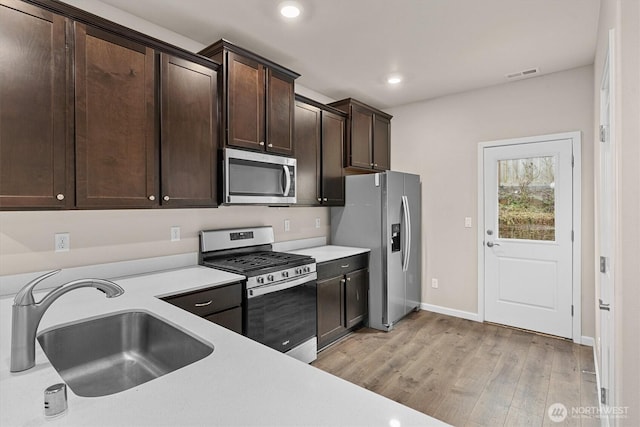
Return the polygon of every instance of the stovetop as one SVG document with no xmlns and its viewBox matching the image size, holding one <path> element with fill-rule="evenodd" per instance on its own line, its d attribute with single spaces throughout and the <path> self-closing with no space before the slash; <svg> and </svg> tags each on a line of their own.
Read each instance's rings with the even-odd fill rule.
<svg viewBox="0 0 640 427">
<path fill-rule="evenodd" d="M 205 265 L 241 274 L 250 274 L 257 271 L 277 271 L 277 267 L 288 268 L 306 264 L 313 262 L 312 258 L 308 256 L 272 251 L 261 251 L 239 255 L 232 255 L 228 257 L 223 256 L 211 259 L 206 259 L 204 263 Z"/>
</svg>

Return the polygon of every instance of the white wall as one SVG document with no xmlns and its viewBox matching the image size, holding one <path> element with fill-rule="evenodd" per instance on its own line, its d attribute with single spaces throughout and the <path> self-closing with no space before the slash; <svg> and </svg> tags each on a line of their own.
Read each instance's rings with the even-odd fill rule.
<svg viewBox="0 0 640 427">
<path fill-rule="evenodd" d="M 593 241 L 593 71 L 591 65 L 571 70 L 406 105 L 388 110 L 393 115 L 391 157 L 393 169 L 421 174 L 423 190 L 423 302 L 469 313 L 477 313 L 477 179 L 477 146 L 478 142 L 572 131 L 582 131 L 582 243 L 582 296 L 583 304 L 582 335 L 593 336 L 594 324 L 592 307 L 594 298 Z M 473 217 L 473 228 L 464 228 L 464 217 Z M 431 288 L 431 278 L 439 278 L 439 289 Z"/>
<path fill-rule="evenodd" d="M 611 307 L 615 324 L 615 333 L 613 338 L 614 384 L 610 394 L 613 398 L 611 405 L 627 409 L 626 417 L 612 420 L 614 425 L 629 426 L 640 426 L 640 335 L 638 331 L 640 323 L 640 202 L 640 3 L 636 0 L 602 0 L 599 20 L 597 46 L 594 64 L 594 127 L 597 127 L 599 119 L 600 87 L 608 43 L 609 29 L 614 29 L 615 46 L 613 104 L 616 154 L 613 161 L 617 163 L 616 176 L 617 198 L 614 202 L 617 213 L 614 220 L 617 225 L 614 235 L 614 296 Z M 595 150 L 594 167 L 596 171 L 596 184 L 599 178 L 599 152 Z M 595 215 L 597 228 L 600 199 L 596 185 Z M 594 301 L 592 309 L 595 313 L 597 327 L 599 324 L 599 312 Z M 595 343 L 599 342 L 600 330 L 596 327 Z M 597 244 L 595 256 L 599 256 Z M 596 273 L 596 285 L 600 275 Z"/>
</svg>

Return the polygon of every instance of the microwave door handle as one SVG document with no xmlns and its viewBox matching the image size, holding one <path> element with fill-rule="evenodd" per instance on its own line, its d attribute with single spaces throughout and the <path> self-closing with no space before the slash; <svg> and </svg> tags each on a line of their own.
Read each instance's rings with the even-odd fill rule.
<svg viewBox="0 0 640 427">
<path fill-rule="evenodd" d="M 283 195 L 284 196 L 286 197 L 289 193 L 290 188 L 291 184 L 291 180 L 289 167 L 287 165 L 283 165 L 283 171 L 285 178 L 285 185 Z"/>
</svg>

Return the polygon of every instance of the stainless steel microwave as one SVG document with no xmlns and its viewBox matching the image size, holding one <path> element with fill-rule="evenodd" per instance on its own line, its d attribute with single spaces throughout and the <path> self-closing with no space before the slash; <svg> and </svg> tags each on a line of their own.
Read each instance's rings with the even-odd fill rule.
<svg viewBox="0 0 640 427">
<path fill-rule="evenodd" d="M 286 157 L 229 148 L 224 148 L 223 156 L 224 203 L 231 204 L 296 204 L 296 185 L 297 167 L 295 158 Z"/>
</svg>

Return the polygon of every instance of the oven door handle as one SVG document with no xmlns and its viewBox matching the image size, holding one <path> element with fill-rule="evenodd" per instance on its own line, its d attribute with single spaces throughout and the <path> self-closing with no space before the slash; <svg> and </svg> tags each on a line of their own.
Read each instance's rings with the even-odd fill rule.
<svg viewBox="0 0 640 427">
<path fill-rule="evenodd" d="M 253 288 L 247 290 L 247 298 L 254 298 L 263 295 L 288 289 L 317 279 L 317 272 L 312 272 L 314 273 L 297 278 L 293 280 L 271 285 L 267 285 L 259 287 Z"/>
</svg>

